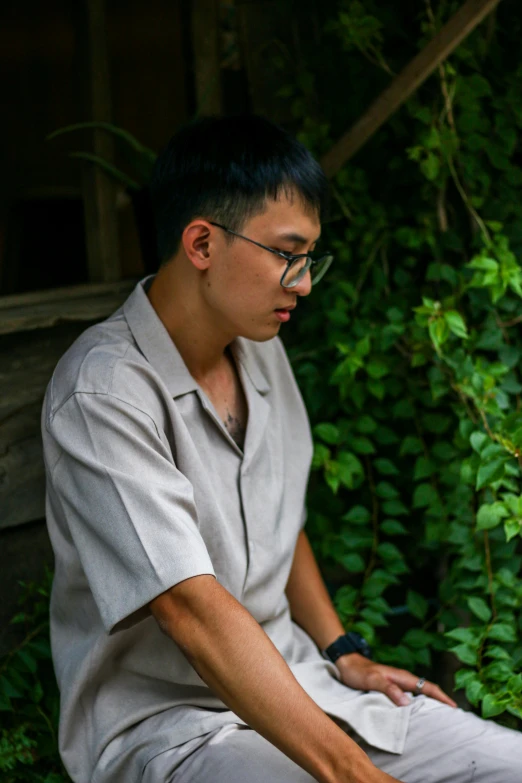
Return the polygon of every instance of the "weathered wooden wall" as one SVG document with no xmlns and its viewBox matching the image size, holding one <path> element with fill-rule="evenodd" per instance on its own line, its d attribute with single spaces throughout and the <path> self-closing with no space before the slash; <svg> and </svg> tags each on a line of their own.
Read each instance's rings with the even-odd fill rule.
<svg viewBox="0 0 522 783">
<path fill-rule="evenodd" d="M 40 412 L 45 387 L 60 356 L 87 325 L 105 317 L 118 308 L 144 270 L 131 202 L 122 190 L 103 191 L 117 220 L 117 241 L 105 242 L 99 257 L 108 269 L 94 269 L 92 263 L 84 264 L 85 281 L 69 272 L 74 266 L 79 270 L 79 249 L 83 250 L 86 237 L 80 233 L 70 248 L 71 232 L 60 232 L 59 223 L 32 242 L 31 267 L 39 269 L 36 286 L 16 249 L 32 226 L 25 219 L 13 234 L 13 208 L 23 213 L 23 204 L 31 200 L 76 199 L 79 205 L 87 192 L 81 163 L 66 156 L 69 151 L 92 149 L 92 133 L 84 132 L 46 142 L 46 135 L 59 127 L 86 120 L 110 118 L 153 149 L 159 149 L 189 116 L 183 24 L 183 0 L 125 0 L 51 0 L 47 2 L 6 0 L 0 6 L 0 78 L 10 110 L 9 121 L 0 125 L 0 376 L 0 529 L 6 530 L 44 517 L 44 480 L 40 432 Z M 68 285 L 68 278 L 83 285 L 50 291 L 44 270 L 55 265 L 59 247 L 64 268 L 54 269 L 50 285 Z M 124 155 L 116 149 L 115 163 L 125 166 Z M 108 209 L 98 200 L 103 218 Z M 93 286 L 97 280 L 115 281 Z M 9 263 L 9 275 L 1 272 Z"/>
<path fill-rule="evenodd" d="M 79 286 L 73 288 L 0 298 L 0 529 L 17 525 L 44 517 L 44 495 L 45 487 L 40 434 L 40 414 L 44 392 L 56 363 L 78 335 L 90 324 L 105 317 L 117 309 L 132 288 L 133 282 L 123 280 L 121 283 Z"/>
</svg>

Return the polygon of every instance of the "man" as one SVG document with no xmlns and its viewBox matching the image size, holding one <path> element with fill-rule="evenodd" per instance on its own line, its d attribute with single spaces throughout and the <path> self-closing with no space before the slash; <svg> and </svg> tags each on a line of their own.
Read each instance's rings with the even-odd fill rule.
<svg viewBox="0 0 522 783">
<path fill-rule="evenodd" d="M 344 631 L 326 591 L 304 530 L 306 486 L 313 447 L 304 407 L 278 334 L 300 299 L 325 272 L 332 259 L 314 257 L 327 190 L 323 173 L 302 145 L 264 119 L 248 118 L 203 119 L 177 133 L 157 162 L 152 187 L 162 265 L 158 273 L 140 282 L 125 304 L 106 321 L 88 329 L 60 360 L 46 393 L 42 420 L 47 480 L 47 521 L 57 561 L 51 608 L 53 657 L 62 697 L 59 749 L 74 783 L 204 783 L 275 783 L 384 783 L 391 780 L 514 783 L 520 779 L 521 736 L 463 712 L 436 686 L 411 673 L 374 663 L 341 640 Z"/>
</svg>

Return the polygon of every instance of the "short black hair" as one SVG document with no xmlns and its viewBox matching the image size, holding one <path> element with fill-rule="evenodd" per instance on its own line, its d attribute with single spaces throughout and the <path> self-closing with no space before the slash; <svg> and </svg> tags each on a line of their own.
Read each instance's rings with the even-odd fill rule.
<svg viewBox="0 0 522 783">
<path fill-rule="evenodd" d="M 179 129 L 159 156 L 154 167 L 150 188 L 152 205 L 156 226 L 159 258 L 163 264 L 177 252 L 184 228 L 197 216 L 221 223 L 238 232 L 246 220 L 263 210 L 267 199 L 276 199 L 283 192 L 297 192 L 305 204 L 318 214 L 320 220 L 324 219 L 328 201 L 328 184 L 324 172 L 305 146 L 286 131 L 263 117 L 252 115 L 220 117 L 202 117 Z"/>
</svg>

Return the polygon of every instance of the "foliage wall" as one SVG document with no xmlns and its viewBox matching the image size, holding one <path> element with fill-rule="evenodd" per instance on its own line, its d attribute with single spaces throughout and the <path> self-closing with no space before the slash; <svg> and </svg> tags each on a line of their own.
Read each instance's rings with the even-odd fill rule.
<svg viewBox="0 0 522 783">
<path fill-rule="evenodd" d="M 335 250 L 336 264 L 300 308 L 287 343 L 313 422 L 316 442 L 307 531 L 336 591 L 335 601 L 347 628 L 358 630 L 375 647 L 379 659 L 436 678 L 446 649 L 457 663 L 456 684 L 483 714 L 514 726 L 522 716 L 522 519 L 521 474 L 522 424 L 520 368 L 522 353 L 522 158 L 519 140 L 522 126 L 522 60 L 518 44 L 522 24 L 516 2 L 503 1 L 496 14 L 478 28 L 356 157 L 335 176 L 331 219 L 324 227 L 324 244 Z M 418 2 L 413 16 L 408 2 L 308 2 L 293 45 L 280 44 L 276 62 L 300 137 L 317 155 L 323 154 L 461 4 L 457 2 Z"/>
<path fill-rule="evenodd" d="M 520 368 L 522 353 L 522 157 L 519 140 L 522 123 L 521 19 L 517 0 L 502 0 L 496 14 L 484 22 L 334 180 L 331 220 L 324 226 L 324 243 L 336 253 L 336 264 L 297 312 L 284 337 L 312 419 L 316 443 L 307 528 L 346 627 L 363 633 L 380 659 L 438 680 L 449 659 L 459 667 L 455 680 L 475 710 L 513 726 L 522 718 L 522 525 L 521 470 L 522 424 Z M 450 1 L 325 0 L 277 1 L 274 39 L 266 44 L 267 68 L 274 69 L 282 86 L 277 100 L 290 106 L 293 128 L 318 157 L 329 148 L 462 3 Z M 58 695 L 49 658 L 47 615 L 49 582 L 39 587 L 25 586 L 16 623 L 26 628 L 22 642 L 0 661 L 0 780 L 57 783 L 67 780 L 56 751 Z M 131 139 L 131 148 L 139 155 L 135 176 L 150 170 L 151 153 Z"/>
</svg>

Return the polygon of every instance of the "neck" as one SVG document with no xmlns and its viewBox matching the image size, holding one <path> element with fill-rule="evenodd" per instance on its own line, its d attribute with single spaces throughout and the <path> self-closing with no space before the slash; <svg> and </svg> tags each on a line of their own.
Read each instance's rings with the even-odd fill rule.
<svg viewBox="0 0 522 783">
<path fill-rule="evenodd" d="M 170 262 L 157 273 L 147 293 L 149 300 L 179 352 L 191 374 L 199 382 L 209 377 L 222 366 L 226 348 L 237 336 L 220 329 L 200 296 L 197 280 L 183 274 L 182 264 Z"/>
</svg>

